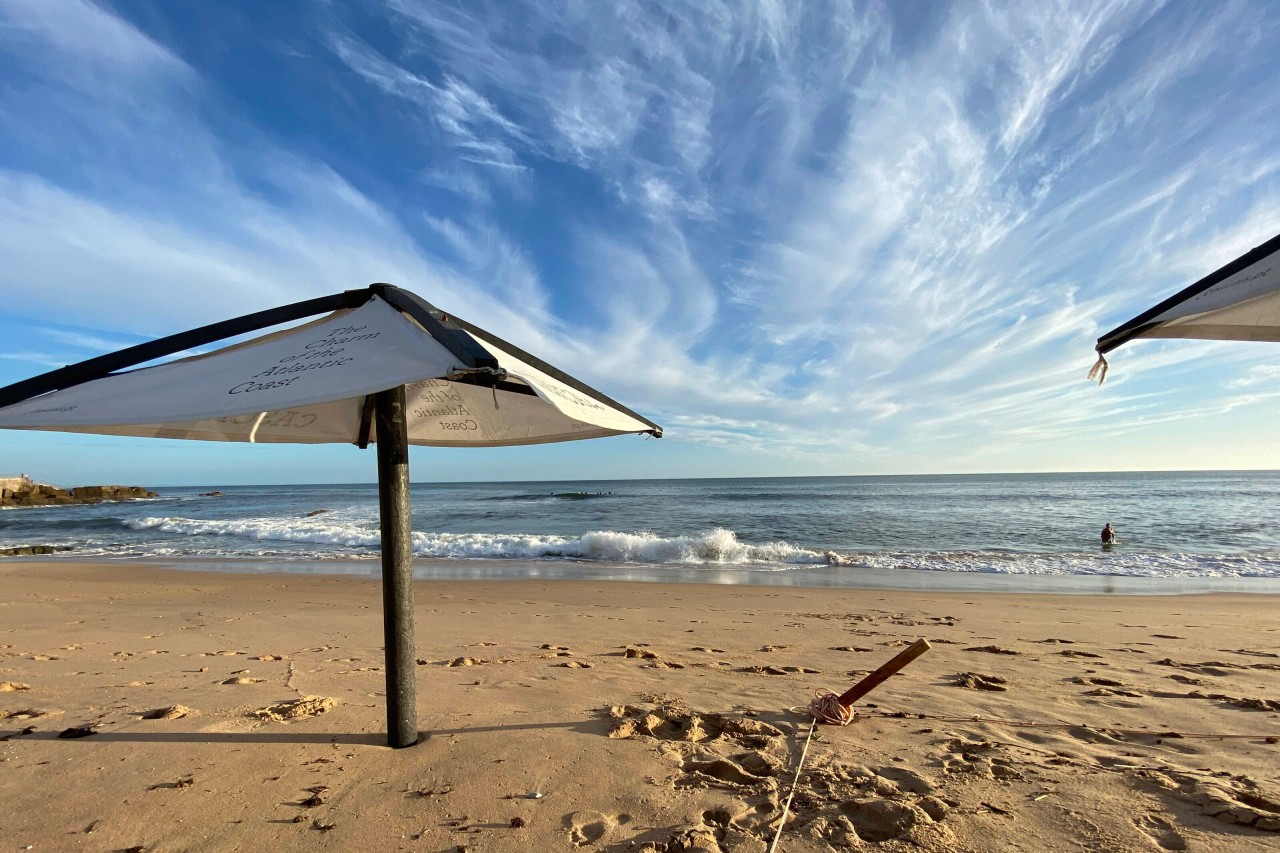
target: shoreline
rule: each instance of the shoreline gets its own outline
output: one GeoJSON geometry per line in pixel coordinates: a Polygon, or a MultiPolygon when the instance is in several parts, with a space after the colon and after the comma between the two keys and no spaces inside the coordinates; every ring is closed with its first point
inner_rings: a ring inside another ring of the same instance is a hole
{"type": "MultiPolygon", "coordinates": [[[[1171,578],[1118,575],[983,573],[825,566],[763,569],[730,566],[716,567],[570,561],[414,558],[414,581],[511,581],[526,580],[630,582],[652,584],[769,587],[796,589],[869,590],[1014,594],[1152,596],[1177,596],[1228,593],[1256,595],[1280,595],[1280,578],[1236,577],[1191,577],[1171,578]]],[[[76,558],[64,552],[45,556],[24,556],[0,559],[0,566],[36,565],[135,566],[178,571],[224,574],[379,578],[381,567],[378,559],[336,559],[322,560],[101,557],[76,558]]]]}

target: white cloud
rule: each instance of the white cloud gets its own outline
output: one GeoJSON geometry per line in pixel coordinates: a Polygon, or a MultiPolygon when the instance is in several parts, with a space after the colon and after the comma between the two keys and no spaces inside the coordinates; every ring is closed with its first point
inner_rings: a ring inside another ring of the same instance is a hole
{"type": "Polygon", "coordinates": [[[42,71],[56,75],[65,83],[101,93],[112,78],[126,78],[130,87],[146,87],[152,75],[160,75],[171,82],[188,78],[189,70],[182,60],[131,25],[86,0],[0,0],[0,47],[23,57],[25,62],[38,65],[42,71]]]}
{"type": "Polygon", "coordinates": [[[139,340],[132,340],[128,341],[116,338],[106,338],[99,335],[73,330],[42,327],[34,330],[39,334],[58,343],[78,349],[85,349],[97,352],[110,352],[137,344],[139,340]]]}
{"type": "Polygon", "coordinates": [[[505,139],[526,140],[523,131],[499,112],[490,101],[463,82],[449,76],[435,83],[388,60],[354,38],[331,35],[329,43],[345,64],[363,78],[389,94],[413,102],[424,108],[423,116],[452,137],[455,144],[465,152],[464,158],[469,162],[506,168],[518,168],[518,157],[505,139]]]}
{"type": "Polygon", "coordinates": [[[38,351],[24,350],[0,351],[0,358],[17,361],[26,362],[49,367],[60,367],[65,365],[66,361],[57,358],[50,354],[38,351]]]}
{"type": "Polygon", "coordinates": [[[1261,385],[1275,384],[1280,381],[1280,365],[1269,364],[1267,365],[1255,365],[1249,368],[1246,374],[1238,379],[1232,380],[1228,385],[1232,388],[1250,388],[1261,385]]]}

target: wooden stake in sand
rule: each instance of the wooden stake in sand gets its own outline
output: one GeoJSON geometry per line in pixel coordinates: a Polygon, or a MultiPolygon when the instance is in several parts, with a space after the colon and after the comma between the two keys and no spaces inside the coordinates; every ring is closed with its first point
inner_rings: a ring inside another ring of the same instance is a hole
{"type": "Polygon", "coordinates": [[[917,640],[889,661],[871,673],[838,697],[839,704],[848,707],[863,697],[931,648],[927,640],[922,638],[917,640]]]}
{"type": "Polygon", "coordinates": [[[869,674],[843,694],[838,695],[828,690],[819,690],[809,707],[809,712],[816,722],[823,722],[838,725],[848,725],[856,716],[851,707],[853,703],[870,692],[930,648],[929,643],[923,638],[917,640],[889,661],[869,674]]]}
{"type": "Polygon", "coordinates": [[[797,763],[790,791],[784,803],[776,832],[767,853],[775,853],[789,815],[790,808],[800,777],[809,746],[819,721],[843,726],[852,721],[855,716],[850,707],[852,703],[863,697],[925,652],[931,648],[929,642],[922,637],[839,696],[830,691],[821,690],[809,707],[809,713],[813,718],[797,763]]]}

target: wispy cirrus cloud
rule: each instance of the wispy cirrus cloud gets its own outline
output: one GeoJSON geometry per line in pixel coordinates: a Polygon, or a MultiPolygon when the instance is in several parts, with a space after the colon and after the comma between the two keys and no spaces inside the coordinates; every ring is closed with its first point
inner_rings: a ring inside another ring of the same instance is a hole
{"type": "Polygon", "coordinates": [[[516,155],[506,140],[511,139],[528,144],[526,136],[516,124],[509,120],[487,99],[459,79],[447,75],[434,82],[384,58],[370,47],[349,36],[333,34],[329,38],[332,49],[351,70],[386,93],[420,106],[436,127],[451,137],[465,161],[481,165],[512,169],[521,168],[516,155]]]}
{"type": "Polygon", "coordinates": [[[65,365],[65,360],[61,360],[52,354],[40,351],[26,350],[13,350],[0,353],[0,358],[47,367],[59,367],[65,365]]]}
{"type": "Polygon", "coordinates": [[[62,329],[47,327],[38,327],[34,331],[41,336],[63,345],[77,349],[88,350],[96,352],[110,352],[137,344],[139,340],[130,340],[119,338],[108,338],[100,335],[69,329],[62,329]]]}

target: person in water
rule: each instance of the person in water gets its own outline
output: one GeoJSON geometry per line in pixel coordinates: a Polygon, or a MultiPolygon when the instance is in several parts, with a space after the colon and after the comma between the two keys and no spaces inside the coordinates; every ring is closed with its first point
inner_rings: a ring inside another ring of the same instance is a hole
{"type": "Polygon", "coordinates": [[[1111,523],[1107,523],[1101,533],[1101,541],[1103,545],[1113,544],[1115,541],[1115,533],[1110,524],[1111,523]]]}

